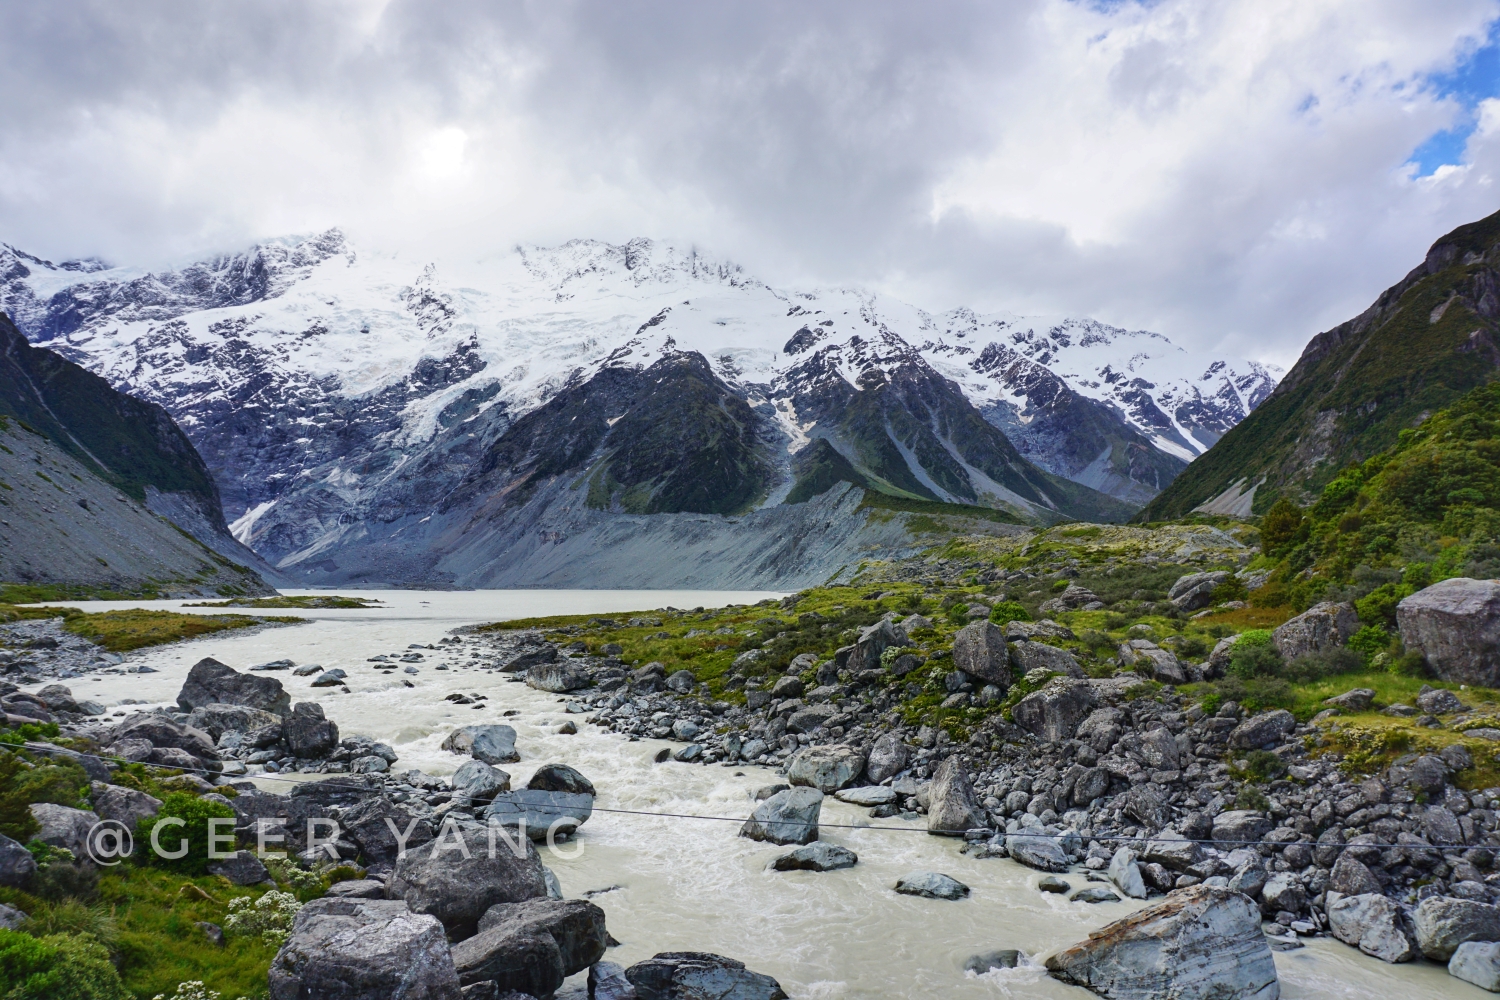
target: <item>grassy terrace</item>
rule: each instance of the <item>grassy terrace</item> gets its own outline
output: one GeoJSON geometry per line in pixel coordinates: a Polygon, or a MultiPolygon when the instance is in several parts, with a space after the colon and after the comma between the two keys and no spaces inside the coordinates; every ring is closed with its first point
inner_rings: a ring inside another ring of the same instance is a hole
{"type": "Polygon", "coordinates": [[[331,609],[360,609],[380,606],[382,602],[376,599],[330,595],[278,595],[273,597],[239,598],[218,602],[206,602],[183,605],[187,607],[266,609],[297,609],[308,610],[331,609]]]}
{"type": "MultiPolygon", "coordinates": [[[[900,678],[887,673],[872,692],[873,700],[911,723],[945,727],[956,740],[968,739],[992,715],[1006,716],[1015,702],[1038,686],[1019,679],[1006,698],[986,705],[944,709],[954,633],[970,621],[964,609],[979,596],[995,606],[989,618],[997,622],[1048,617],[1069,627],[1075,637],[1045,641],[1069,649],[1091,677],[1113,676],[1118,645],[1130,638],[1146,637],[1188,661],[1202,662],[1221,638],[1274,628],[1298,612],[1296,607],[1225,607],[1202,617],[1187,617],[1164,600],[1166,591],[1181,574],[1234,566],[1253,554],[1258,537],[1252,525],[1220,523],[1145,527],[1067,526],[1014,538],[970,537],[951,542],[914,563],[865,567],[854,585],[813,588],[781,602],[707,610],[646,611],[612,616],[564,616],[495,623],[486,630],[537,628],[556,643],[584,642],[592,653],[611,642],[623,647],[622,660],[637,666],[659,660],[671,671],[688,668],[720,700],[743,701],[746,684],[767,687],[783,674],[794,657],[808,651],[824,660],[888,612],[923,615],[933,624],[910,633],[923,664],[900,678]],[[1089,587],[1108,605],[1104,610],[1043,613],[1039,606],[1071,583],[1089,587]],[[753,648],[763,651],[758,662],[735,669],[735,657],[753,648]]],[[[1361,774],[1379,770],[1401,755],[1463,742],[1477,762],[1464,778],[1478,788],[1500,784],[1495,743],[1464,735],[1461,729],[1500,724],[1500,694],[1426,679],[1393,642],[1389,649],[1300,661],[1237,661],[1222,679],[1182,686],[1180,693],[1212,710],[1232,699],[1254,712],[1284,707],[1306,722],[1325,709],[1324,700],[1360,686],[1376,691],[1371,711],[1326,719],[1312,749],[1341,755],[1347,769],[1361,774]],[[1454,689],[1475,711],[1434,729],[1380,712],[1390,704],[1412,705],[1423,684],[1454,689]]],[[[1144,680],[1136,692],[1147,696],[1160,686],[1144,680]]],[[[1223,603],[1247,596],[1231,587],[1223,603]]],[[[813,669],[800,675],[809,688],[815,685],[813,669]]]]}
{"type": "Polygon", "coordinates": [[[56,618],[63,617],[65,630],[89,640],[112,652],[127,652],[135,649],[194,638],[219,632],[271,624],[296,624],[306,620],[295,616],[258,616],[234,614],[198,615],[155,610],[131,609],[94,613],[87,613],[68,607],[28,607],[0,604],[0,622],[56,618]]]}

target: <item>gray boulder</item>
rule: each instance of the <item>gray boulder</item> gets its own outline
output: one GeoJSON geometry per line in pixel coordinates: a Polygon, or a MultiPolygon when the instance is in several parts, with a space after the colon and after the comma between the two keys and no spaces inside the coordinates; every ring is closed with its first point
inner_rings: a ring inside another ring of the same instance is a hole
{"type": "Polygon", "coordinates": [[[1490,687],[1500,686],[1500,581],[1457,578],[1439,582],[1403,599],[1397,606],[1396,617],[1402,641],[1407,650],[1421,653],[1438,678],[1448,681],[1490,687]]]}
{"type": "MultiPolygon", "coordinates": [[[[365,796],[345,810],[339,822],[344,836],[358,846],[366,863],[394,861],[402,851],[403,845],[396,832],[405,836],[404,850],[411,851],[432,840],[434,833],[431,823],[425,818],[416,817],[404,807],[383,796],[365,796]]],[[[272,816],[286,816],[284,811],[272,816]]],[[[243,795],[233,801],[238,804],[243,795]]]]}
{"type": "Polygon", "coordinates": [[[17,930],[29,919],[29,915],[23,911],[5,904],[0,904],[0,929],[9,930],[17,930]]]}
{"type": "Polygon", "coordinates": [[[478,933],[455,944],[451,952],[460,981],[464,986],[493,981],[500,992],[515,991],[536,997],[552,996],[567,976],[580,972],[602,959],[608,938],[603,910],[589,901],[537,898],[491,906],[479,921],[478,933]]]}
{"type": "Polygon", "coordinates": [[[596,795],[596,791],[591,782],[577,770],[565,764],[547,764],[537,769],[527,783],[528,790],[566,792],[576,794],[596,795]]]}
{"type": "Polygon", "coordinates": [[[144,792],[122,786],[95,781],[90,785],[90,801],[94,811],[102,820],[118,822],[133,833],[138,821],[156,816],[162,804],[160,800],[144,792]]]}
{"type": "Polygon", "coordinates": [[[374,879],[353,879],[335,883],[325,892],[325,897],[340,898],[375,899],[385,899],[385,883],[374,879]]]}
{"type": "Polygon", "coordinates": [[[824,795],[811,787],[796,787],[779,792],[760,802],[742,827],[739,835],[757,841],[767,841],[778,844],[808,844],[818,839],[818,823],[824,795]]]}
{"type": "Polygon", "coordinates": [[[1178,608],[1183,611],[1194,611],[1207,607],[1210,603],[1213,590],[1230,579],[1232,574],[1223,570],[1180,576],[1168,591],[1168,599],[1178,608]]]}
{"type": "Polygon", "coordinates": [[[612,961],[601,961],[590,967],[587,979],[587,988],[589,1000],[637,1000],[636,990],[626,977],[624,967],[612,961]]]}
{"type": "Polygon", "coordinates": [[[1253,846],[1272,830],[1272,822],[1259,812],[1248,810],[1230,810],[1221,813],[1214,817],[1211,836],[1215,841],[1226,845],[1231,848],[1238,846],[1253,846]]]}
{"type": "Polygon", "coordinates": [[[269,974],[271,1000],[305,1000],[316,997],[336,997],[340,1000],[460,1000],[460,983],[441,923],[429,915],[414,914],[399,900],[324,898],[307,903],[296,916],[291,933],[273,960],[269,974]]]}
{"type": "Polygon", "coordinates": [[[1414,961],[1420,953],[1410,921],[1399,905],[1378,892],[1341,897],[1328,906],[1327,911],[1330,932],[1339,940],[1358,948],[1366,954],[1391,964],[1414,961]]]}
{"type": "Polygon", "coordinates": [[[545,644],[524,646],[518,650],[503,657],[498,666],[499,671],[511,673],[523,671],[538,665],[554,662],[558,657],[557,649],[552,644],[545,644]]]}
{"type": "Polygon", "coordinates": [[[1444,689],[1424,686],[1424,690],[1415,698],[1418,709],[1427,714],[1434,715],[1441,715],[1464,711],[1466,707],[1454,692],[1444,689]]]}
{"type": "Polygon", "coordinates": [[[901,877],[894,887],[897,893],[931,899],[956,900],[967,897],[971,891],[968,886],[947,875],[934,872],[913,872],[901,877]]]}
{"type": "Polygon", "coordinates": [[[1296,718],[1287,710],[1274,710],[1254,716],[1235,727],[1229,734],[1229,744],[1232,748],[1245,750],[1258,749],[1269,744],[1279,744],[1289,736],[1296,728],[1296,718]]]}
{"type": "Polygon", "coordinates": [[[498,724],[464,726],[450,734],[441,745],[442,749],[459,754],[467,754],[486,763],[494,765],[519,761],[520,757],[515,747],[516,733],[512,727],[498,724]]]}
{"type": "Polygon", "coordinates": [[[1016,724],[1043,741],[1057,742],[1072,739],[1079,726],[1093,710],[1096,702],[1092,686],[1087,681],[1060,677],[1052,680],[1040,690],[1025,696],[1012,709],[1012,718],[1016,724]]]}
{"type": "Polygon", "coordinates": [[[1480,987],[1491,992],[1500,992],[1500,942],[1485,942],[1469,941],[1459,945],[1448,965],[1448,970],[1451,976],[1480,987]]]}
{"type": "Polygon", "coordinates": [[[1360,627],[1357,614],[1352,604],[1323,602],[1284,623],[1272,632],[1272,644],[1285,660],[1289,661],[1308,654],[1344,646],[1360,627]]]}
{"type": "Polygon", "coordinates": [[[592,683],[587,671],[581,666],[564,659],[533,665],[527,670],[526,679],[527,686],[548,692],[561,693],[586,688],[592,683]]]}
{"type": "Polygon", "coordinates": [[[826,746],[810,746],[798,752],[792,759],[788,768],[788,783],[794,786],[803,786],[815,788],[826,795],[850,786],[864,773],[866,759],[864,754],[856,748],[844,745],[835,744],[826,746]]]}
{"type": "Polygon", "coordinates": [[[195,708],[188,719],[188,725],[205,732],[217,742],[226,730],[247,733],[270,726],[280,725],[281,721],[279,716],[251,706],[222,703],[212,703],[195,708]]]}
{"type": "Polygon", "coordinates": [[[1364,688],[1355,688],[1344,693],[1324,700],[1324,704],[1354,712],[1363,712],[1370,708],[1373,703],[1376,693],[1374,689],[1364,688]]]}
{"type": "Polygon", "coordinates": [[[1307,905],[1307,898],[1305,890],[1299,879],[1292,872],[1281,872],[1270,876],[1262,888],[1262,912],[1271,918],[1281,911],[1301,913],[1307,905]]]}
{"type": "Polygon", "coordinates": [[[896,732],[886,732],[877,738],[870,751],[866,766],[866,773],[869,780],[878,783],[894,776],[905,769],[909,756],[909,750],[896,732]]]}
{"type": "Polygon", "coordinates": [[[1272,952],[1260,927],[1260,915],[1252,902],[1237,892],[1198,884],[1169,894],[1164,900],[1091,933],[1088,939],[1052,955],[1045,963],[1050,974],[1061,981],[1083,986],[1112,1000],[1152,1000],[1169,996],[1177,1000],[1275,1000],[1281,995],[1272,952]]]}
{"type": "Polygon", "coordinates": [[[271,876],[259,858],[250,850],[238,850],[229,858],[210,861],[207,867],[208,874],[224,877],[234,885],[242,886],[255,885],[270,880],[271,876]]]}
{"type": "Polygon", "coordinates": [[[1331,871],[1327,887],[1329,891],[1341,893],[1348,896],[1379,894],[1382,889],[1381,883],[1367,866],[1347,851],[1340,854],[1331,871]]]}
{"type": "Polygon", "coordinates": [[[665,684],[668,689],[680,694],[686,694],[691,692],[696,684],[696,679],[691,671],[684,669],[675,672],[667,678],[665,684]]]}
{"type": "Polygon", "coordinates": [[[1011,858],[1019,863],[1037,870],[1052,872],[1066,871],[1069,866],[1067,857],[1058,838],[1050,835],[1021,832],[1005,837],[1005,847],[1011,858]]]}
{"type": "Polygon", "coordinates": [[[1139,674],[1143,669],[1151,678],[1166,684],[1182,684],[1187,682],[1187,675],[1176,655],[1169,650],[1163,649],[1151,641],[1143,639],[1131,639],[1120,645],[1117,652],[1121,662],[1136,669],[1139,674]]]}
{"type": "Polygon", "coordinates": [[[586,794],[525,789],[497,793],[483,815],[487,821],[493,821],[507,828],[520,828],[523,822],[528,839],[539,841],[547,839],[549,834],[569,836],[590,819],[595,796],[586,794]]]}
{"type": "Polygon", "coordinates": [[[778,871],[806,870],[820,872],[836,870],[852,867],[859,861],[854,851],[819,840],[777,857],[767,866],[771,869],[778,871]]]}
{"type": "Polygon", "coordinates": [[[996,686],[1004,691],[1013,683],[1004,631],[987,620],[974,622],[962,628],[954,636],[952,656],[955,669],[996,686]]]}
{"type": "Polygon", "coordinates": [[[787,731],[793,733],[812,733],[826,725],[839,711],[836,707],[830,704],[820,704],[807,707],[794,712],[787,720],[787,731]]]}
{"type": "Polygon", "coordinates": [[[1148,842],[1142,852],[1142,860],[1149,864],[1159,864],[1170,870],[1185,873],[1203,859],[1203,849],[1196,841],[1184,838],[1176,829],[1168,828],[1161,831],[1158,837],[1148,842]]]}
{"type": "Polygon", "coordinates": [[[213,658],[203,658],[191,668],[177,699],[181,711],[188,713],[199,707],[217,703],[241,705],[257,708],[276,715],[284,715],[290,708],[290,697],[279,680],[272,677],[241,673],[213,658]]]}
{"type": "Polygon", "coordinates": [[[1041,643],[1022,640],[1010,645],[1010,654],[1017,675],[1023,676],[1035,669],[1046,669],[1068,677],[1083,678],[1087,676],[1072,653],[1057,647],[1041,643]]]}
{"type": "Polygon", "coordinates": [[[434,916],[456,941],[475,935],[481,917],[493,906],[545,897],[547,892],[541,860],[529,839],[495,835],[492,850],[489,831],[472,828],[461,830],[447,826],[442,840],[410,850],[398,859],[386,887],[387,898],[403,900],[412,912],[434,916]]]}
{"type": "Polygon", "coordinates": [[[312,702],[303,702],[295,704],[283,720],[283,738],[291,752],[299,758],[319,758],[327,756],[339,744],[339,731],[337,725],[326,718],[320,704],[312,702]]]}
{"type": "Polygon", "coordinates": [[[463,764],[456,770],[451,779],[451,786],[454,791],[463,793],[474,801],[489,801],[497,793],[510,789],[510,775],[482,761],[471,759],[463,764]]]}
{"type": "Polygon", "coordinates": [[[1128,847],[1122,846],[1116,850],[1108,866],[1107,874],[1111,882],[1115,884],[1125,896],[1137,899],[1144,899],[1148,894],[1135,852],[1128,847]]]}
{"type": "Polygon", "coordinates": [[[29,806],[29,811],[40,827],[34,838],[52,846],[68,849],[79,861],[86,861],[90,856],[87,850],[87,839],[90,831],[99,821],[99,816],[91,811],[72,808],[50,803],[34,803],[29,806]]]}
{"type": "Polygon", "coordinates": [[[898,796],[891,787],[877,785],[842,789],[836,792],[834,797],[840,801],[863,807],[870,807],[888,804],[894,802],[898,796]]]}
{"type": "Polygon", "coordinates": [[[909,646],[910,642],[905,630],[886,618],[864,629],[847,654],[847,659],[840,665],[854,672],[879,668],[882,655],[887,648],[909,646]]]}
{"type": "Polygon", "coordinates": [[[1419,948],[1426,957],[1435,961],[1447,962],[1461,943],[1468,941],[1500,941],[1500,907],[1468,900],[1444,896],[1434,896],[1424,900],[1416,907],[1413,916],[1413,924],[1419,948]]]}
{"type": "Polygon", "coordinates": [[[632,966],[624,972],[640,1000],[786,1000],[786,995],[774,978],[748,970],[743,963],[714,954],[694,952],[666,952],[632,966]]]}
{"type": "Polygon", "coordinates": [[[36,861],[21,843],[0,834],[0,884],[13,888],[24,889],[37,869],[36,861]]]}
{"type": "Polygon", "coordinates": [[[961,836],[971,829],[991,826],[989,817],[981,805],[966,771],[957,756],[950,756],[938,765],[928,789],[927,831],[931,834],[961,836]]]}

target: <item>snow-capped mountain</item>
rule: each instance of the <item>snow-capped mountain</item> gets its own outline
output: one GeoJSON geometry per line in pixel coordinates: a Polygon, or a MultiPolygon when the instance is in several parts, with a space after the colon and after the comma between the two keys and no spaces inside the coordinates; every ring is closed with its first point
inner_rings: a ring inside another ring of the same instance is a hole
{"type": "Polygon", "coordinates": [[[433,262],[357,248],[335,230],[150,273],[85,260],[54,264],[0,244],[0,305],[30,337],[172,412],[214,471],[237,537],[287,571],[389,579],[494,580],[450,565],[471,558],[479,510],[489,536],[526,529],[564,536],[560,523],[582,512],[740,514],[785,506],[838,463],[844,478],[892,495],[1003,508],[1023,518],[1122,516],[1128,509],[1094,490],[1139,504],[1266,396],[1279,373],[1254,363],[1192,356],[1158,335],[1075,320],[1051,322],[958,310],[941,316],[859,289],[782,290],[756,280],[731,264],[649,240],[523,248],[481,260],[433,262]]]}

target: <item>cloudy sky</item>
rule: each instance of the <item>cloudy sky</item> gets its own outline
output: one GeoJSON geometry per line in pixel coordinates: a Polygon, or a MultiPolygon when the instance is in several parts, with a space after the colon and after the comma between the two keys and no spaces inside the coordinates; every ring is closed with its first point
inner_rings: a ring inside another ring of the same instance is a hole
{"type": "Polygon", "coordinates": [[[517,243],[647,235],[694,243],[777,283],[855,283],[888,290],[921,305],[1073,314],[1162,331],[1182,343],[1289,364],[1309,336],[1354,314],[1419,261],[1434,237],[1500,207],[1500,0],[1326,0],[875,2],[313,2],[176,3],[50,2],[0,6],[0,240],[54,259],[95,254],[116,262],[149,264],[338,224],[358,242],[438,257],[493,252],[517,243]]]}

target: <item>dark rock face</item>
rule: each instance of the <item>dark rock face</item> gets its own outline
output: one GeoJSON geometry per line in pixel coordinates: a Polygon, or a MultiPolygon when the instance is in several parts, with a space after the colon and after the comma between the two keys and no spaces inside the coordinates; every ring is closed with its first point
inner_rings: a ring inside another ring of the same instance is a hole
{"type": "Polygon", "coordinates": [[[337,997],[341,1000],[460,1000],[460,984],[441,924],[434,917],[412,913],[400,900],[378,900],[323,898],[307,903],[297,915],[290,935],[274,959],[269,973],[271,1000],[306,1000],[311,997],[337,997]]]}
{"type": "Polygon", "coordinates": [[[96,781],[91,784],[90,799],[93,810],[102,820],[119,822],[133,833],[139,820],[154,817],[158,812],[162,804],[160,800],[142,791],[96,781]]]}
{"type": "Polygon", "coordinates": [[[748,970],[741,962],[711,953],[685,952],[666,952],[626,969],[625,976],[634,987],[640,1000],[785,1000],[786,995],[774,978],[748,970]]]}
{"type": "Polygon", "coordinates": [[[502,903],[518,903],[548,895],[539,856],[529,840],[517,837],[518,845],[497,834],[492,852],[486,830],[455,831],[448,827],[442,840],[410,851],[398,858],[387,888],[387,898],[404,900],[413,912],[434,915],[454,938],[462,940],[475,934],[481,917],[493,906],[502,903]]]}
{"type": "Polygon", "coordinates": [[[230,858],[210,862],[208,868],[209,874],[221,876],[238,886],[255,885],[269,880],[270,876],[264,865],[253,852],[246,850],[239,850],[230,858]]]}
{"type": "Polygon", "coordinates": [[[526,836],[535,841],[545,840],[550,835],[569,836],[587,821],[592,813],[594,797],[588,794],[526,789],[497,793],[491,804],[484,812],[484,818],[507,828],[518,829],[524,824],[526,836]]]}
{"type": "Polygon", "coordinates": [[[1240,724],[1229,735],[1229,746],[1239,749],[1258,749],[1265,745],[1279,743],[1289,735],[1296,727],[1296,719],[1290,712],[1283,710],[1274,710],[1253,717],[1240,724]]]}
{"type": "Polygon", "coordinates": [[[183,712],[191,712],[198,707],[218,703],[249,706],[277,715],[284,715],[290,710],[290,697],[284,690],[281,681],[272,677],[241,673],[212,658],[204,658],[192,667],[177,698],[178,705],[183,712]]]}
{"type": "Polygon", "coordinates": [[[283,720],[283,738],[294,755],[300,758],[316,758],[326,756],[339,743],[339,731],[336,724],[326,719],[322,708],[318,703],[304,702],[296,704],[283,720]]]}
{"type": "Polygon", "coordinates": [[[1080,679],[1086,676],[1075,657],[1068,651],[1051,645],[1023,640],[1013,643],[1010,648],[1010,654],[1018,675],[1023,676],[1035,669],[1047,669],[1066,676],[1080,679]]]}
{"type": "Polygon", "coordinates": [[[0,834],[0,884],[13,888],[24,889],[37,869],[35,860],[22,844],[0,834]]]}
{"type": "Polygon", "coordinates": [[[959,630],[954,637],[952,655],[955,668],[986,683],[994,684],[1003,691],[1009,688],[1012,678],[1004,632],[998,626],[986,620],[972,623],[959,630]]]}
{"type": "Polygon", "coordinates": [[[431,841],[434,836],[433,828],[426,819],[417,819],[399,805],[382,796],[367,796],[345,811],[340,822],[345,835],[357,845],[367,862],[387,862],[396,860],[403,846],[391,826],[406,837],[404,848],[409,852],[431,841]]]}
{"type": "Polygon", "coordinates": [[[517,991],[536,997],[550,996],[568,976],[587,968],[602,959],[608,938],[603,910],[588,901],[539,898],[491,906],[480,919],[477,933],[453,946],[453,958],[461,983],[466,986],[482,982],[494,982],[500,992],[517,991]]]}
{"type": "Polygon", "coordinates": [[[1403,599],[1397,607],[1397,622],[1405,648],[1421,653],[1438,677],[1444,680],[1490,687],[1500,685],[1500,581],[1459,578],[1442,581],[1403,599]]]}
{"type": "Polygon", "coordinates": [[[218,740],[225,731],[232,730],[247,734],[268,727],[281,725],[281,719],[276,715],[251,706],[220,703],[211,703],[196,707],[189,717],[188,725],[207,733],[213,740],[218,740]]]}
{"type": "Polygon", "coordinates": [[[842,869],[854,866],[858,860],[857,855],[849,849],[822,841],[815,842],[795,849],[772,860],[768,867],[776,871],[804,870],[822,872],[842,869]]]}

